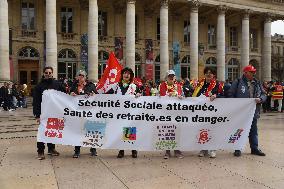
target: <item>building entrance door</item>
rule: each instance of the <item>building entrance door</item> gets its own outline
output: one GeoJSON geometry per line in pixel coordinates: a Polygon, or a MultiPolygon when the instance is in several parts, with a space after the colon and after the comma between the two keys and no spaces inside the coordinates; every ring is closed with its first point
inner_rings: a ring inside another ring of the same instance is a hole
{"type": "Polygon", "coordinates": [[[29,93],[31,95],[32,90],[38,82],[39,74],[39,61],[37,60],[18,60],[18,68],[19,72],[18,73],[19,83],[20,85],[25,84],[27,84],[29,93]]]}
{"type": "Polygon", "coordinates": [[[60,80],[64,80],[66,78],[71,80],[75,78],[76,74],[77,67],[77,63],[75,62],[58,62],[58,79],[60,80]]]}

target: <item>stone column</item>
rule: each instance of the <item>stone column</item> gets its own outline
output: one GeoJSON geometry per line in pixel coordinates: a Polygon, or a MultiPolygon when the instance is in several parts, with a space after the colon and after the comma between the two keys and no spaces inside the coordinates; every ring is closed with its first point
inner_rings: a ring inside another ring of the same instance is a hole
{"type": "Polygon", "coordinates": [[[240,74],[242,74],[242,71],[245,66],[249,65],[249,55],[250,49],[249,47],[250,43],[249,34],[250,36],[249,27],[249,10],[246,10],[242,19],[242,38],[241,55],[241,61],[240,70],[240,74]]]}
{"type": "Polygon", "coordinates": [[[169,56],[168,37],[168,0],[161,0],[160,17],[160,80],[165,80],[167,70],[169,70],[169,56]]]}
{"type": "Polygon", "coordinates": [[[9,53],[9,34],[8,15],[8,4],[7,0],[0,0],[0,82],[10,80],[10,72],[9,53]]]}
{"type": "Polygon", "coordinates": [[[222,6],[219,6],[218,8],[218,12],[217,29],[217,79],[220,81],[225,81],[225,15],[226,7],[222,6]]]}
{"type": "Polygon", "coordinates": [[[98,81],[98,9],[97,0],[89,0],[89,7],[88,26],[88,77],[91,81],[96,82],[98,81]]]}
{"type": "Polygon", "coordinates": [[[264,23],[264,31],[263,48],[263,55],[262,70],[263,71],[262,76],[262,80],[265,81],[271,81],[271,20],[270,16],[267,16],[264,23]]]}
{"type": "Polygon", "coordinates": [[[190,79],[198,79],[198,6],[200,5],[192,2],[191,5],[192,6],[190,14],[190,79]]]}
{"type": "Polygon", "coordinates": [[[135,74],[135,4],[136,0],[127,0],[126,19],[126,66],[132,69],[135,74]]]}
{"type": "Polygon", "coordinates": [[[56,0],[49,0],[46,4],[46,66],[50,66],[53,67],[53,75],[56,79],[57,77],[57,40],[56,21],[56,0]]]}

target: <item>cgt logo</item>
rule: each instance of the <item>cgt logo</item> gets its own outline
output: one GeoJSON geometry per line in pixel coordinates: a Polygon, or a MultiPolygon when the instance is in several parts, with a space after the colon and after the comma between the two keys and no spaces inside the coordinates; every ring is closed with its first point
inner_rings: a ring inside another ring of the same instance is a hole
{"type": "Polygon", "coordinates": [[[46,136],[50,138],[62,138],[63,136],[62,132],[64,129],[64,125],[65,119],[63,118],[48,118],[46,126],[45,135],[46,136]]]}
{"type": "Polygon", "coordinates": [[[208,129],[201,129],[197,137],[198,141],[196,141],[200,144],[204,144],[210,141],[211,140],[211,136],[209,134],[210,130],[208,129]]]}

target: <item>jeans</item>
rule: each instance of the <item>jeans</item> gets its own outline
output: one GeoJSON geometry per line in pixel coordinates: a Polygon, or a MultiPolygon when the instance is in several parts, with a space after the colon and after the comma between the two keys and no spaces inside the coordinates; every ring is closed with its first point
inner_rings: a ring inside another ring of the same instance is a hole
{"type": "Polygon", "coordinates": [[[254,118],[252,122],[252,123],[249,135],[249,141],[251,150],[258,150],[258,132],[257,123],[257,119],[254,118]]]}
{"type": "Polygon", "coordinates": [[[13,108],[16,108],[18,105],[18,101],[16,97],[14,95],[12,98],[13,106],[13,108]]]}
{"type": "MultiPolygon", "coordinates": [[[[38,148],[37,152],[40,153],[44,153],[45,145],[45,143],[41,142],[37,142],[37,150],[38,148]]],[[[47,143],[48,149],[48,151],[50,151],[54,149],[55,149],[55,144],[49,143],[47,143]]]]}

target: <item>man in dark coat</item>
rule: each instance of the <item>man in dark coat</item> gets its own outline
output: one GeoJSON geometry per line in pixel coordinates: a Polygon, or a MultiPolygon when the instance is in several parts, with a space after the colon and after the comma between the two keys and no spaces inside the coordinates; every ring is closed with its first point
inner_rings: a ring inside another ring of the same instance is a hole
{"type": "MultiPolygon", "coordinates": [[[[43,70],[43,75],[42,79],[38,85],[34,88],[33,93],[33,113],[38,123],[40,123],[41,108],[42,96],[44,91],[50,89],[52,89],[64,92],[65,91],[61,83],[54,79],[53,76],[53,68],[51,67],[45,67],[43,70]]],[[[38,159],[41,160],[45,159],[44,152],[45,146],[43,142],[37,142],[37,145],[38,159]]],[[[59,154],[55,149],[55,144],[49,143],[47,143],[48,149],[48,155],[58,156],[59,154]]]]}
{"type": "MultiPolygon", "coordinates": [[[[231,87],[229,91],[228,92],[228,97],[231,98],[255,98],[256,106],[256,108],[249,135],[249,139],[251,151],[251,154],[261,156],[265,156],[265,155],[258,147],[258,137],[257,120],[260,116],[260,113],[261,103],[264,103],[266,101],[266,97],[265,92],[262,85],[260,81],[257,80],[254,76],[256,72],[256,69],[251,65],[247,65],[243,70],[243,76],[233,82],[231,87]]],[[[234,156],[238,157],[242,155],[240,150],[235,150],[234,155],[234,156]]]]}

